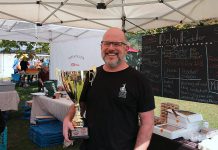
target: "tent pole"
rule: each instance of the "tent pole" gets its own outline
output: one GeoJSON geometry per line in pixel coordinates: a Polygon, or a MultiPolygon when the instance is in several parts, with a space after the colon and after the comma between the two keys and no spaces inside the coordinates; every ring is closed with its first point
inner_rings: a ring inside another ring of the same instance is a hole
{"type": "MultiPolygon", "coordinates": [[[[125,11],[124,6],[122,6],[122,19],[121,17],[122,23],[122,29],[124,33],[126,32],[125,27],[126,14],[125,11]]],[[[122,0],[122,4],[124,4],[124,0],[122,0]]]]}
{"type": "Polygon", "coordinates": [[[182,12],[178,9],[177,9],[170,5],[164,2],[162,3],[164,4],[175,11],[189,19],[193,21],[193,22],[197,22],[195,20],[184,13],[182,12]]]}
{"type": "Polygon", "coordinates": [[[124,16],[121,18],[122,22],[122,30],[125,34],[126,31],[125,28],[125,23],[126,17],[124,16]]]}
{"type": "MultiPolygon", "coordinates": [[[[143,23],[137,26],[142,26],[150,23],[156,20],[164,17],[174,12],[176,10],[172,10],[160,16],[154,18],[147,22],[143,23]]],[[[190,1],[178,7],[177,9],[180,9],[194,2],[195,1],[197,0],[193,0],[191,1],[190,1]]],[[[133,27],[133,28],[128,29],[131,30],[132,30],[136,28],[137,27],[133,27]]]]}
{"type": "Polygon", "coordinates": [[[2,23],[1,25],[0,23],[0,28],[2,28],[6,21],[5,19],[2,23]]]}
{"type": "Polygon", "coordinates": [[[42,24],[47,20],[57,11],[66,4],[68,0],[63,1],[65,2],[61,2],[61,4],[48,16],[40,23],[42,24]]]}
{"type": "Polygon", "coordinates": [[[10,28],[9,30],[8,28],[8,32],[12,32],[10,31],[16,26],[17,22],[15,22],[10,28]]]}
{"type": "Polygon", "coordinates": [[[126,19],[126,21],[135,26],[136,27],[137,27],[142,30],[145,31],[146,31],[146,30],[135,24],[126,19]]]}
{"type": "MultiPolygon", "coordinates": [[[[85,20],[99,25],[106,27],[109,27],[107,28],[112,27],[105,24],[100,23],[95,21],[93,21],[90,19],[79,16],[75,14],[70,13],[61,9],[58,10],[60,11],[73,16],[81,19],[77,20],[79,19],[75,20],[66,21],[56,22],[52,22],[48,24],[61,24],[70,22],[81,21],[85,20]]],[[[43,4],[51,8],[56,9],[55,7],[47,4],[43,4]]],[[[47,23],[43,24],[46,25],[46,24],[47,23]]]]}

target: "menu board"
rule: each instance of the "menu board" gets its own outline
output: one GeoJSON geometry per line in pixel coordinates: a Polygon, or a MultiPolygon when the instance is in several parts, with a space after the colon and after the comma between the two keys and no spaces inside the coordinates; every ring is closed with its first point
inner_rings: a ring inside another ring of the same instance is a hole
{"type": "Polygon", "coordinates": [[[159,34],[143,36],[142,39],[142,61],[141,70],[147,77],[150,81],[152,85],[153,91],[156,96],[160,96],[179,99],[199,102],[210,103],[218,104],[218,25],[211,25],[213,26],[208,26],[170,32],[159,34]]]}

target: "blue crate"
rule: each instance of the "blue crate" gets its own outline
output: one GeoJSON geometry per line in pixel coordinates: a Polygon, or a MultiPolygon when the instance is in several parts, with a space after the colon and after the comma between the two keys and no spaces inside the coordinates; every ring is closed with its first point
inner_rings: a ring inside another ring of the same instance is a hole
{"type": "Polygon", "coordinates": [[[28,117],[30,117],[31,113],[31,111],[24,111],[23,114],[23,116],[28,117]]]}
{"type": "Polygon", "coordinates": [[[22,119],[25,120],[30,120],[31,112],[31,110],[24,110],[23,113],[22,119]]]}
{"type": "Polygon", "coordinates": [[[11,80],[12,82],[19,83],[20,81],[21,75],[19,74],[11,74],[11,80]]]}
{"type": "Polygon", "coordinates": [[[35,123],[39,125],[42,124],[55,123],[60,124],[58,123],[63,124],[55,118],[50,118],[44,119],[46,118],[41,119],[37,118],[35,121],[37,122],[35,123]]]}
{"type": "Polygon", "coordinates": [[[31,111],[31,107],[27,105],[23,105],[25,106],[22,106],[22,109],[25,111],[31,111]]]}
{"type": "Polygon", "coordinates": [[[63,143],[63,139],[62,128],[62,122],[55,120],[56,121],[52,120],[54,121],[48,121],[47,123],[43,122],[42,124],[32,125],[30,127],[29,132],[29,136],[31,140],[41,148],[54,146],[59,145],[63,143]]]}
{"type": "Polygon", "coordinates": [[[1,134],[0,139],[0,150],[7,150],[7,126],[1,134]]]}

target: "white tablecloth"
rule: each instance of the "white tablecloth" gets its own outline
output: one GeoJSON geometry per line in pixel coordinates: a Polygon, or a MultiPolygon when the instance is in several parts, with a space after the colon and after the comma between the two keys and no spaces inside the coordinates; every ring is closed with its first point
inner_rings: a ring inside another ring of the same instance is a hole
{"type": "Polygon", "coordinates": [[[46,96],[33,96],[33,100],[31,112],[31,116],[30,123],[35,124],[36,122],[35,123],[36,116],[40,116],[49,115],[53,116],[58,119],[58,120],[63,121],[63,120],[65,116],[68,113],[70,106],[74,103],[70,100],[68,100],[64,98],[57,99],[53,99],[46,96]]]}
{"type": "Polygon", "coordinates": [[[18,94],[17,91],[13,90],[15,91],[0,92],[0,108],[2,111],[13,110],[18,110],[18,106],[20,99],[18,94]]]}

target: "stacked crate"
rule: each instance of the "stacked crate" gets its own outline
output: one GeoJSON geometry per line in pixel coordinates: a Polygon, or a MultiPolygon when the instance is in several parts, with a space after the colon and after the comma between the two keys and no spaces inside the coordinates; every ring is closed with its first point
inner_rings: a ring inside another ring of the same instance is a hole
{"type": "Polygon", "coordinates": [[[168,122],[167,121],[167,110],[170,109],[178,110],[179,109],[179,105],[167,102],[168,103],[161,103],[161,109],[160,120],[164,123],[168,122]]]}
{"type": "Polygon", "coordinates": [[[1,134],[0,137],[0,150],[7,150],[7,126],[1,134]]]}
{"type": "Polygon", "coordinates": [[[28,104],[32,101],[26,101],[25,106],[23,106],[23,111],[24,109],[23,114],[23,115],[22,119],[27,120],[31,119],[30,118],[32,105],[28,104]]]}
{"type": "Polygon", "coordinates": [[[37,121],[37,125],[32,125],[30,126],[29,135],[30,139],[36,144],[40,147],[42,148],[55,146],[59,145],[63,143],[63,139],[62,128],[62,122],[61,122],[57,120],[51,119],[46,120],[48,121],[37,121]]]}

